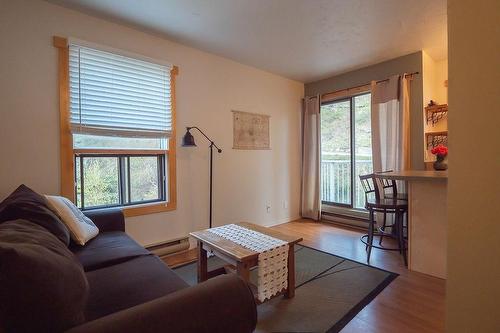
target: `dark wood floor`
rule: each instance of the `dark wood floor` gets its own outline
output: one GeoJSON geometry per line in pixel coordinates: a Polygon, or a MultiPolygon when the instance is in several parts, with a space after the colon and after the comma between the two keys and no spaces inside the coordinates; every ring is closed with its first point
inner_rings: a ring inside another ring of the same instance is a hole
{"type": "MultiPolygon", "coordinates": [[[[405,266],[399,253],[386,251],[373,250],[370,264],[399,274],[401,275],[386,288],[341,331],[345,333],[358,332],[409,333],[444,332],[445,284],[444,280],[409,271],[405,266]]],[[[364,246],[359,239],[363,232],[357,230],[333,225],[329,223],[318,223],[307,220],[299,220],[272,227],[282,232],[294,234],[303,237],[303,244],[321,250],[361,262],[366,262],[366,254],[364,246]]],[[[182,254],[172,256],[164,259],[170,266],[179,264],[196,259],[196,251],[189,251],[182,254]]]]}

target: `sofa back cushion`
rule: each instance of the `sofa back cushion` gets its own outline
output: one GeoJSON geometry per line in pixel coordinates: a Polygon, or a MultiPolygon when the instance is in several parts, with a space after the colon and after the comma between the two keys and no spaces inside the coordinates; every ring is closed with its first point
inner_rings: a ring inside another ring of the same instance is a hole
{"type": "Polygon", "coordinates": [[[0,332],[59,332],[84,322],[84,313],[89,291],[88,282],[81,266],[67,247],[51,233],[44,228],[34,223],[24,220],[6,221],[0,224],[0,300],[0,332]]]}
{"type": "Polygon", "coordinates": [[[35,192],[23,184],[21,185],[2,202],[0,204],[0,223],[7,221],[19,219],[23,219],[39,225],[48,230],[67,246],[69,245],[70,239],[69,231],[59,218],[49,207],[45,197],[35,192]]]}

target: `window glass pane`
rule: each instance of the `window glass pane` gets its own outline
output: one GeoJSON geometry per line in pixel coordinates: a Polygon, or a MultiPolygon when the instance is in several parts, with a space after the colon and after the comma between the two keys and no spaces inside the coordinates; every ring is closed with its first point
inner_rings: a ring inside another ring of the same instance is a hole
{"type": "Polygon", "coordinates": [[[84,208],[89,208],[91,207],[116,205],[120,204],[118,161],[118,157],[83,157],[83,187],[84,193],[83,204],[84,208]]]}
{"type": "Polygon", "coordinates": [[[129,173],[129,157],[127,156],[123,156],[121,157],[120,158],[120,163],[122,163],[123,177],[121,180],[121,186],[123,187],[122,194],[122,203],[130,203],[130,192],[129,187],[130,189],[129,178],[130,180],[129,173]]]}
{"type": "Polygon", "coordinates": [[[76,157],[75,160],[75,171],[76,191],[76,205],[81,208],[81,180],[80,157],[76,157]]]}
{"type": "Polygon", "coordinates": [[[365,200],[364,191],[358,176],[372,173],[372,156],[371,133],[371,93],[354,97],[354,119],[355,141],[354,145],[355,149],[355,197],[354,208],[364,208],[365,200]]]}
{"type": "Polygon", "coordinates": [[[323,105],[321,107],[321,152],[322,156],[321,169],[321,189],[322,201],[345,204],[351,204],[351,143],[350,100],[345,100],[323,105]]]}
{"type": "Polygon", "coordinates": [[[100,149],[164,149],[168,149],[167,144],[167,139],[153,138],[132,138],[120,137],[104,136],[80,134],[73,134],[73,147],[76,149],[93,149],[91,148],[100,149]]]}
{"type": "Polygon", "coordinates": [[[147,156],[143,157],[129,157],[130,165],[130,201],[133,202],[156,200],[160,199],[159,192],[159,183],[158,157],[154,156],[147,156]]]}

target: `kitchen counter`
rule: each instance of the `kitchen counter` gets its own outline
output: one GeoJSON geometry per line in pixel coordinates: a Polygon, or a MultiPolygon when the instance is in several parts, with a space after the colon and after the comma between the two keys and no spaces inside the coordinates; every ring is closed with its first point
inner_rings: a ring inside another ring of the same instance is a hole
{"type": "Polygon", "coordinates": [[[408,221],[409,225],[408,232],[408,269],[441,278],[446,278],[447,232],[447,171],[431,171],[405,170],[405,171],[377,173],[377,177],[405,181],[407,182],[408,200],[408,221]]]}
{"type": "Polygon", "coordinates": [[[411,180],[447,180],[448,175],[448,171],[432,171],[410,170],[406,170],[404,171],[395,171],[380,173],[376,173],[378,177],[383,178],[408,181],[411,180]]]}

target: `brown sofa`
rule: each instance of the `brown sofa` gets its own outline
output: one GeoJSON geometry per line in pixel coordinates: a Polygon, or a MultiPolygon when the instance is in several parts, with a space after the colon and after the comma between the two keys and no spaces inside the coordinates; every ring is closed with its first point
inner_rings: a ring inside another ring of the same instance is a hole
{"type": "Polygon", "coordinates": [[[120,210],[86,212],[100,230],[99,235],[82,247],[71,244],[70,248],[84,268],[89,284],[89,296],[85,314],[87,322],[82,325],[72,328],[69,332],[251,332],[255,329],[257,318],[255,301],[249,288],[244,281],[232,274],[217,277],[195,286],[190,287],[158,258],[132,240],[124,231],[124,218],[120,210]]]}
{"type": "Polygon", "coordinates": [[[86,213],[100,229],[99,235],[82,247],[70,242],[69,234],[62,222],[47,208],[43,197],[23,185],[0,204],[0,300],[0,332],[58,332],[63,331],[78,332],[252,332],[255,328],[257,319],[256,306],[251,290],[246,283],[234,274],[219,276],[195,286],[189,286],[168,267],[162,260],[139,245],[125,233],[123,213],[119,210],[100,210],[86,213]]]}

